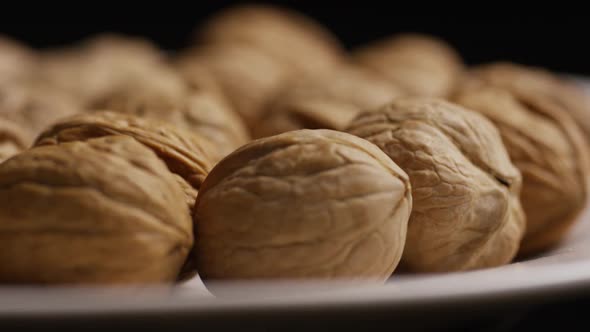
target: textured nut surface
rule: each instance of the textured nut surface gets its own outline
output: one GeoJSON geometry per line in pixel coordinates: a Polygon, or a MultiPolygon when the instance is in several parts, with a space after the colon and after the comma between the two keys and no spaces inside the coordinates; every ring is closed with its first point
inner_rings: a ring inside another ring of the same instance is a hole
{"type": "Polygon", "coordinates": [[[268,55],[250,46],[235,44],[216,44],[200,47],[186,52],[177,60],[177,67],[187,81],[193,82],[204,73],[208,77],[213,77],[225,96],[244,120],[248,126],[252,126],[258,119],[267,101],[274,96],[281,86],[288,78],[288,72],[283,65],[268,55]]]}
{"type": "Polygon", "coordinates": [[[14,123],[0,118],[0,163],[21,151],[27,148],[27,137],[24,130],[14,123]]]}
{"type": "Polygon", "coordinates": [[[348,131],[376,144],[408,174],[412,185],[413,208],[408,227],[408,236],[401,264],[413,271],[451,271],[481,268],[501,265],[510,262],[516,253],[525,228],[525,221],[518,197],[521,184],[521,175],[511,163],[497,130],[489,121],[479,114],[440,100],[419,98],[401,98],[384,107],[379,112],[366,112],[358,116],[352,123],[348,131]]]}
{"type": "Polygon", "coordinates": [[[588,161],[587,148],[580,130],[561,107],[541,94],[521,91],[515,92],[483,84],[479,86],[471,85],[456,95],[455,101],[483,114],[496,124],[513,162],[520,170],[523,176],[523,186],[521,199],[527,219],[527,233],[520,248],[523,254],[533,253],[553,245],[561,239],[580,211],[584,208],[587,196],[587,169],[588,161]]]}
{"type": "Polygon", "coordinates": [[[361,64],[382,74],[396,85],[402,88],[409,94],[418,96],[441,97],[447,96],[451,91],[462,66],[462,62],[458,54],[449,46],[442,41],[421,35],[407,34],[376,42],[357,50],[354,55],[356,60],[361,64]]]}
{"type": "Polygon", "coordinates": [[[183,202],[183,193],[164,164],[152,151],[129,137],[117,136],[51,146],[37,147],[26,151],[0,165],[0,270],[0,281],[15,283],[142,283],[171,282],[176,279],[193,242],[189,210],[183,202]]]}
{"type": "MultiPolygon", "coordinates": [[[[202,137],[185,132],[175,127],[129,115],[109,112],[100,112],[98,113],[82,114],[64,120],[56,124],[42,133],[37,140],[36,145],[44,145],[59,144],[64,142],[81,141],[93,138],[116,135],[123,135],[132,137],[152,150],[163,160],[170,170],[197,190],[212,167],[210,159],[210,143],[202,137]]],[[[194,201],[194,197],[186,197],[190,205],[194,201]]]]}
{"type": "Polygon", "coordinates": [[[330,73],[303,80],[286,86],[274,99],[263,116],[259,120],[253,131],[255,137],[265,137],[296,129],[323,129],[344,130],[351,120],[362,110],[376,108],[402,94],[400,90],[385,79],[370,71],[354,66],[342,66],[330,73]]]}
{"type": "Polygon", "coordinates": [[[49,86],[26,82],[13,83],[0,83],[0,118],[6,119],[17,124],[26,130],[25,134],[27,139],[27,144],[31,143],[35,136],[46,127],[54,123],[60,119],[80,112],[80,107],[76,100],[71,98],[69,95],[62,92],[49,86]]]}
{"type": "Polygon", "coordinates": [[[330,130],[299,130],[254,141],[242,147],[216,165],[201,188],[196,205],[195,222],[199,239],[197,248],[200,276],[210,279],[293,278],[364,278],[386,280],[398,264],[404,246],[407,222],[412,204],[409,181],[406,174],[375,146],[354,136],[330,130]]]}
{"type": "Polygon", "coordinates": [[[103,96],[91,104],[90,108],[97,110],[106,110],[164,121],[188,132],[195,133],[208,139],[213,145],[211,150],[214,163],[218,161],[239,147],[249,141],[249,134],[242,120],[233,110],[227,101],[220,95],[204,90],[200,91],[178,90],[173,94],[152,85],[143,86],[135,84],[119,88],[103,96]]]}
{"type": "Polygon", "coordinates": [[[479,79],[483,80],[492,85],[507,89],[516,93],[522,92],[532,94],[538,94],[558,105],[570,114],[583,131],[588,141],[590,141],[590,97],[572,82],[554,75],[550,72],[541,68],[529,67],[511,63],[494,63],[486,65],[481,65],[474,68],[470,73],[479,79]]]}
{"type": "Polygon", "coordinates": [[[218,43],[245,44],[255,47],[297,71],[309,75],[314,75],[319,72],[327,70],[336,65],[344,56],[344,50],[335,36],[308,17],[293,11],[267,5],[242,5],[226,10],[211,18],[198,32],[198,37],[201,41],[218,43]]]}

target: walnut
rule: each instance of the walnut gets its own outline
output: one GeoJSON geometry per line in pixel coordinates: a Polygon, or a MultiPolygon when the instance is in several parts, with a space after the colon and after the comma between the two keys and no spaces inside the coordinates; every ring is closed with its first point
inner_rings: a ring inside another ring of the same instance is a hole
{"type": "Polygon", "coordinates": [[[79,115],[66,119],[45,130],[37,140],[36,145],[49,145],[75,141],[83,141],[93,138],[116,135],[123,135],[132,137],[152,150],[163,160],[171,172],[178,175],[177,180],[184,183],[180,184],[187,194],[186,200],[189,206],[193,205],[196,193],[212,166],[211,157],[211,146],[207,140],[195,134],[186,132],[173,126],[129,115],[107,112],[99,112],[79,115]],[[194,187],[195,191],[186,190],[190,187],[194,187]]]}
{"type": "Polygon", "coordinates": [[[560,105],[542,92],[521,90],[508,90],[483,83],[479,85],[470,84],[463,87],[454,98],[457,102],[481,113],[486,116],[496,124],[513,162],[520,170],[523,176],[523,186],[521,199],[527,219],[527,231],[521,246],[521,251],[524,255],[534,253],[556,244],[564,235],[584,207],[587,199],[587,171],[588,163],[587,146],[580,130],[560,105]]]}
{"type": "Polygon", "coordinates": [[[270,105],[265,113],[259,120],[253,131],[255,137],[265,137],[296,129],[325,129],[344,130],[349,123],[360,111],[377,107],[388,102],[403,92],[383,78],[370,71],[354,66],[342,66],[338,70],[322,75],[306,79],[286,86],[270,105]]]}
{"type": "Polygon", "coordinates": [[[313,20],[299,13],[283,8],[267,5],[251,5],[235,6],[214,16],[197,31],[197,39],[202,42],[211,43],[245,44],[256,48],[275,58],[296,71],[305,75],[314,75],[319,72],[327,70],[336,65],[344,58],[344,50],[337,38],[313,20]]]}
{"type": "Polygon", "coordinates": [[[201,188],[196,205],[194,221],[199,240],[197,246],[199,274],[206,279],[297,278],[362,278],[386,280],[398,264],[404,246],[407,223],[412,204],[409,181],[406,174],[375,146],[366,141],[344,133],[328,130],[299,130],[253,141],[231,154],[214,167],[201,188]]]}
{"type": "Polygon", "coordinates": [[[119,136],[95,139],[52,146],[37,147],[23,152],[0,165],[0,255],[0,283],[147,283],[172,282],[176,279],[193,243],[192,228],[189,210],[182,200],[182,192],[163,162],[151,151],[131,138],[119,136]]]}
{"type": "Polygon", "coordinates": [[[570,114],[583,131],[587,141],[590,141],[590,96],[573,82],[565,78],[559,77],[544,69],[500,62],[475,67],[470,73],[479,80],[482,80],[492,85],[509,90],[517,94],[521,91],[524,93],[539,94],[557,104],[564,110],[570,114]]]}
{"type": "Polygon", "coordinates": [[[0,118],[0,163],[12,156],[23,150],[27,148],[27,138],[24,133],[24,129],[20,128],[18,125],[6,120],[0,118]]]}
{"type": "Polygon", "coordinates": [[[195,133],[207,138],[213,144],[211,157],[213,162],[218,161],[242,145],[249,141],[249,135],[244,123],[223,97],[212,92],[204,91],[177,90],[172,93],[151,84],[134,84],[118,88],[102,96],[90,104],[89,108],[99,110],[106,110],[160,120],[170,123],[188,132],[195,133]]]}
{"type": "Polygon", "coordinates": [[[26,144],[29,145],[37,134],[46,127],[54,123],[60,119],[78,113],[81,109],[77,101],[61,91],[46,85],[21,81],[23,82],[0,83],[0,118],[14,122],[27,131],[22,133],[26,139],[26,144]]]}
{"type": "Polygon", "coordinates": [[[17,42],[0,35],[0,82],[11,82],[17,80],[25,79],[30,76],[36,65],[36,59],[32,50],[25,46],[20,44],[17,42]]]}
{"type": "Polygon", "coordinates": [[[204,46],[187,51],[177,59],[177,67],[179,71],[188,82],[194,82],[205,76],[215,78],[215,82],[232,105],[248,126],[252,126],[256,123],[269,99],[273,97],[289,77],[289,73],[283,65],[271,57],[254,48],[236,44],[217,44],[204,46]]]}
{"type": "Polygon", "coordinates": [[[457,53],[443,41],[426,36],[410,34],[406,34],[376,42],[355,51],[354,56],[359,63],[382,74],[396,85],[404,89],[407,94],[419,96],[438,97],[447,96],[451,91],[462,68],[462,61],[457,53]]]}
{"type": "Polygon", "coordinates": [[[517,252],[525,227],[525,221],[518,197],[521,185],[521,175],[511,162],[496,128],[483,116],[442,100],[415,97],[398,99],[375,112],[363,112],[352,123],[347,131],[376,144],[409,175],[412,187],[413,208],[408,227],[408,234],[401,265],[409,270],[419,272],[436,272],[466,270],[496,266],[510,262],[517,252]]]}

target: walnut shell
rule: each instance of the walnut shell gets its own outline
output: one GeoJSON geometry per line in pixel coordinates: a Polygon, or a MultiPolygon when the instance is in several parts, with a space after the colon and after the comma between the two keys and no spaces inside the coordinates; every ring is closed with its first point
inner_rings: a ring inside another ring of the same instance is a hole
{"type": "Polygon", "coordinates": [[[405,34],[372,43],[355,51],[354,56],[358,63],[376,71],[384,76],[397,86],[401,87],[407,94],[419,96],[436,97],[444,97],[450,94],[463,65],[460,56],[448,45],[443,41],[427,36],[412,34],[405,34]]]}
{"type": "Polygon", "coordinates": [[[506,63],[500,62],[475,67],[469,74],[476,76],[478,80],[482,80],[492,85],[507,89],[516,93],[520,91],[536,94],[540,94],[558,105],[570,114],[585,134],[587,141],[590,141],[590,96],[583,91],[574,83],[564,78],[559,77],[546,70],[541,68],[529,67],[512,63],[506,63]]]}
{"type": "Polygon", "coordinates": [[[228,103],[221,95],[217,95],[212,92],[202,91],[177,90],[175,94],[171,94],[148,83],[148,86],[140,85],[129,85],[115,90],[94,101],[88,108],[99,110],[106,110],[164,121],[174,125],[189,132],[198,134],[208,139],[212,144],[212,161],[217,162],[249,140],[249,135],[245,125],[242,120],[233,110],[228,103]]]}
{"type": "Polygon", "coordinates": [[[10,83],[0,83],[0,118],[6,119],[15,123],[27,131],[22,133],[25,135],[27,145],[31,143],[35,136],[46,127],[65,117],[78,113],[82,109],[77,101],[61,91],[46,85],[22,81],[18,83],[14,82],[10,83]]]}
{"type": "Polygon", "coordinates": [[[214,16],[197,31],[197,38],[207,43],[245,44],[256,48],[275,58],[296,71],[306,75],[314,75],[320,72],[328,70],[339,63],[344,57],[345,52],[337,38],[313,20],[295,11],[269,5],[251,5],[234,6],[214,16]]]}
{"type": "Polygon", "coordinates": [[[12,158],[0,165],[0,252],[0,282],[11,283],[138,283],[172,282],[176,279],[192,245],[193,239],[189,210],[183,202],[183,193],[162,161],[151,151],[131,138],[118,136],[30,149],[12,158]]]}
{"type": "Polygon", "coordinates": [[[197,249],[200,276],[209,279],[296,278],[363,278],[386,280],[398,264],[405,243],[406,226],[412,203],[407,175],[374,145],[348,134],[327,130],[299,130],[253,141],[231,154],[214,167],[202,186],[197,199],[194,220],[199,238],[197,249]]]}
{"type": "Polygon", "coordinates": [[[376,112],[366,112],[358,116],[352,123],[348,131],[376,144],[409,175],[412,186],[413,208],[408,227],[408,235],[402,259],[402,265],[410,271],[427,272],[456,271],[497,266],[510,262],[517,252],[525,227],[525,221],[518,197],[521,184],[521,175],[511,162],[496,128],[483,116],[442,100],[415,97],[398,99],[376,112]]]}
{"type": "Polygon", "coordinates": [[[30,76],[36,65],[36,59],[32,51],[27,47],[19,43],[1,35],[0,36],[0,82],[11,82],[25,79],[30,76]]]}
{"type": "Polygon", "coordinates": [[[587,199],[587,175],[588,161],[587,148],[580,130],[566,112],[556,103],[542,93],[534,93],[522,91],[512,91],[484,84],[477,86],[471,85],[458,92],[455,98],[457,102],[483,114],[495,123],[499,130],[512,160],[523,174],[523,186],[521,200],[527,219],[527,231],[521,246],[521,253],[526,254],[534,253],[551,246],[561,239],[584,207],[587,199]]]}
{"type": "MultiPolygon", "coordinates": [[[[75,141],[83,141],[93,138],[116,135],[130,136],[151,149],[163,160],[171,172],[178,175],[177,179],[184,181],[194,188],[198,190],[212,166],[209,141],[197,135],[185,132],[173,126],[129,115],[109,112],[82,114],[64,120],[45,130],[37,139],[36,146],[49,145],[75,141]]],[[[192,206],[194,202],[194,192],[185,190],[190,196],[185,197],[188,205],[192,206]]],[[[182,184],[183,189],[188,186],[182,184]]]]}
{"type": "Polygon", "coordinates": [[[17,125],[9,121],[0,118],[0,163],[16,154],[21,151],[27,148],[27,138],[25,134],[24,135],[25,130],[21,128],[17,125]]]}
{"type": "Polygon", "coordinates": [[[344,130],[351,120],[361,111],[367,109],[372,109],[388,102],[402,93],[399,89],[380,76],[370,71],[354,66],[342,66],[330,73],[306,79],[286,86],[270,105],[265,113],[259,120],[253,131],[254,137],[265,137],[296,129],[323,129],[344,130]]]}
{"type": "Polygon", "coordinates": [[[254,48],[243,45],[233,44],[214,44],[193,49],[184,53],[177,61],[177,67],[179,71],[187,81],[194,82],[203,76],[213,77],[226,98],[231,102],[234,109],[241,116],[248,126],[252,126],[256,123],[269,99],[273,97],[288,78],[289,72],[281,63],[264,53],[254,48]]]}

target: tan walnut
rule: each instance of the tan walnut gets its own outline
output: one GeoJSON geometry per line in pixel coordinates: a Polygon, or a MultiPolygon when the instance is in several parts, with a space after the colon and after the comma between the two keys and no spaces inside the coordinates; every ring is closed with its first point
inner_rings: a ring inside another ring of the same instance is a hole
{"type": "Polygon", "coordinates": [[[212,144],[212,161],[216,162],[250,140],[249,135],[245,125],[242,120],[233,110],[227,101],[222,96],[212,91],[200,90],[192,91],[187,88],[177,90],[173,93],[169,93],[165,90],[151,84],[130,84],[125,86],[121,86],[93,101],[88,107],[93,110],[106,110],[164,121],[189,132],[198,134],[208,139],[212,144]]]}
{"type": "Polygon", "coordinates": [[[517,94],[524,93],[541,95],[545,98],[556,104],[571,115],[578,125],[583,131],[588,142],[590,142],[590,96],[572,81],[556,75],[545,69],[520,65],[512,63],[499,62],[474,67],[469,74],[492,85],[509,90],[513,93],[517,94]]]}
{"type": "Polygon", "coordinates": [[[37,60],[32,50],[25,46],[9,38],[0,35],[0,82],[11,82],[26,79],[34,72],[37,60]]]}
{"type": "Polygon", "coordinates": [[[585,206],[588,193],[587,184],[588,170],[588,161],[587,146],[581,131],[560,105],[544,94],[534,91],[508,90],[483,83],[478,85],[472,82],[459,91],[455,97],[457,102],[483,114],[496,124],[513,162],[520,170],[523,176],[523,185],[521,200],[527,219],[527,231],[521,246],[521,254],[532,254],[556,244],[561,239],[585,206]]]}
{"type": "Polygon", "coordinates": [[[6,283],[74,283],[79,284],[108,283],[155,283],[175,281],[193,243],[192,227],[189,210],[183,201],[183,193],[164,164],[152,151],[129,137],[115,136],[52,146],[37,147],[23,152],[0,165],[0,277],[0,281],[6,283]]]}
{"type": "Polygon", "coordinates": [[[26,134],[24,134],[25,130],[21,128],[16,124],[6,120],[0,118],[0,163],[9,158],[28,147],[27,141],[28,142],[26,134]]]}
{"type": "Polygon", "coordinates": [[[436,99],[415,97],[398,99],[376,112],[366,112],[358,116],[347,130],[376,144],[409,175],[412,186],[413,208],[408,227],[408,234],[401,265],[408,270],[418,272],[433,272],[456,271],[490,267],[509,263],[516,254],[525,229],[525,221],[518,197],[521,185],[521,175],[511,162],[497,130],[492,123],[479,114],[450,103],[436,99]]]}
{"type": "Polygon", "coordinates": [[[314,75],[320,72],[328,70],[344,59],[345,53],[340,43],[335,36],[310,18],[292,10],[268,5],[249,5],[236,6],[221,12],[214,16],[196,31],[198,41],[208,43],[218,43],[241,44],[254,47],[274,58],[300,74],[307,75],[314,75]]]}
{"type": "Polygon", "coordinates": [[[445,97],[451,92],[463,65],[460,57],[452,48],[443,41],[426,36],[411,34],[405,34],[372,43],[357,50],[353,54],[358,63],[372,69],[388,78],[392,83],[402,88],[408,95],[435,97],[445,97]]]}
{"type": "Polygon", "coordinates": [[[323,129],[344,130],[351,120],[361,111],[376,108],[402,94],[401,89],[393,85],[389,81],[366,69],[351,65],[339,67],[331,72],[302,80],[285,86],[269,105],[266,112],[262,115],[253,131],[254,137],[265,137],[296,129],[323,129]]]}
{"type": "Polygon", "coordinates": [[[93,138],[122,135],[132,137],[155,152],[158,157],[165,163],[171,172],[175,174],[177,180],[186,192],[186,201],[191,208],[198,190],[212,166],[211,158],[210,143],[204,138],[195,134],[189,133],[173,126],[130,115],[108,112],[100,112],[79,115],[65,119],[44,131],[37,139],[36,145],[51,145],[75,141],[83,141],[93,138]]]}
{"type": "Polygon", "coordinates": [[[404,246],[407,223],[412,204],[410,184],[406,174],[373,144],[348,134],[329,130],[299,130],[253,141],[231,154],[214,167],[201,188],[196,205],[194,221],[199,240],[197,246],[199,274],[206,279],[329,278],[335,279],[344,278],[386,280],[397,266],[404,246]]]}

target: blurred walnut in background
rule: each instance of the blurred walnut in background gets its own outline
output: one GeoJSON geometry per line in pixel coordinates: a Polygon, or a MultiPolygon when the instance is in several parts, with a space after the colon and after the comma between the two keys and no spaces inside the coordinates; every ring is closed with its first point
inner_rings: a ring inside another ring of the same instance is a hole
{"type": "Polygon", "coordinates": [[[305,79],[285,86],[269,104],[266,111],[259,120],[253,131],[255,137],[264,137],[298,129],[325,129],[344,130],[351,120],[361,111],[375,108],[384,104],[402,93],[399,88],[390,83],[385,79],[370,71],[363,68],[351,65],[343,65],[330,72],[305,79]]]}
{"type": "Polygon", "coordinates": [[[463,66],[460,56],[448,45],[443,41],[428,36],[411,34],[405,34],[372,43],[356,50],[353,55],[358,63],[371,69],[384,76],[394,84],[400,87],[409,95],[436,97],[445,97],[450,94],[463,66]]]}
{"type": "Polygon", "coordinates": [[[234,7],[221,12],[211,18],[196,31],[197,41],[208,43],[225,43],[237,45],[246,45],[257,49],[280,61],[284,65],[300,74],[307,75],[313,75],[330,69],[341,61],[345,53],[337,38],[318,23],[300,13],[283,8],[266,5],[244,5],[234,7]]]}
{"type": "Polygon", "coordinates": [[[28,140],[24,129],[19,127],[18,125],[7,120],[0,118],[0,163],[9,158],[28,147],[28,140]]]}
{"type": "Polygon", "coordinates": [[[183,192],[164,163],[149,149],[128,136],[102,138],[30,149],[0,165],[0,260],[0,283],[71,283],[80,284],[97,283],[106,284],[171,283],[176,280],[193,244],[192,226],[188,208],[183,202],[183,192]]]}
{"type": "Polygon", "coordinates": [[[386,280],[397,266],[404,247],[407,223],[412,206],[408,176],[373,144],[348,134],[329,130],[299,130],[253,141],[239,149],[216,165],[205,181],[199,193],[195,211],[199,273],[206,279],[236,279],[277,278],[290,279],[309,278],[386,280]]]}
{"type": "Polygon", "coordinates": [[[401,263],[408,270],[419,272],[433,272],[458,271],[497,266],[509,263],[516,254],[525,229],[525,220],[519,200],[522,177],[512,164],[496,128],[483,116],[442,100],[423,98],[400,98],[377,111],[361,113],[352,123],[348,131],[377,145],[408,174],[412,185],[413,208],[408,227],[407,239],[401,263]]]}
{"type": "Polygon", "coordinates": [[[0,83],[16,81],[25,79],[34,73],[36,57],[33,51],[25,46],[4,36],[0,35],[0,83]]]}
{"type": "Polygon", "coordinates": [[[587,197],[588,157],[588,148],[581,131],[562,105],[557,102],[542,90],[524,88],[515,81],[515,86],[502,88],[478,79],[478,71],[459,88],[454,99],[459,103],[481,113],[493,121],[498,128],[512,160],[523,174],[523,187],[521,198],[524,210],[527,217],[527,231],[520,250],[524,254],[535,253],[556,244],[564,235],[585,205],[587,197]]]}

